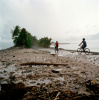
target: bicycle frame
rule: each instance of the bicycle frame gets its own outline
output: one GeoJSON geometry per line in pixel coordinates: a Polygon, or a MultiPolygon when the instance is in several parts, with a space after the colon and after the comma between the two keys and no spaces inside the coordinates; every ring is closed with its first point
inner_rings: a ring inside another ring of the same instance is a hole
{"type": "Polygon", "coordinates": [[[85,52],[85,54],[89,54],[90,52],[89,48],[84,47],[86,48],[83,49],[81,45],[80,48],[77,49],[77,51],[80,55],[82,52],[85,52]]]}

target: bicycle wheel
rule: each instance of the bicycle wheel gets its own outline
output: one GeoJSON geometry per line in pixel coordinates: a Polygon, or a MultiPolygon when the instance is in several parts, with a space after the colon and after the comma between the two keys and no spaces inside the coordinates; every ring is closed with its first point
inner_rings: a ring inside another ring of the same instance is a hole
{"type": "Polygon", "coordinates": [[[87,54],[87,56],[90,52],[91,51],[87,48],[85,48],[85,54],[87,54]]]}
{"type": "Polygon", "coordinates": [[[82,49],[80,48],[78,48],[77,51],[80,55],[82,53],[82,49]]]}

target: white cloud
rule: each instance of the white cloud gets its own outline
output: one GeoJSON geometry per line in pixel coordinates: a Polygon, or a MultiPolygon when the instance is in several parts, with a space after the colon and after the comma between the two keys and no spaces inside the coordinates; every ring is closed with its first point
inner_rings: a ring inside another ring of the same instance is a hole
{"type": "Polygon", "coordinates": [[[3,39],[7,39],[11,40],[11,35],[10,31],[14,28],[12,27],[18,25],[23,28],[23,27],[27,29],[31,34],[37,36],[37,38],[40,38],[46,36],[50,37],[54,40],[65,40],[65,38],[74,37],[78,37],[82,36],[93,35],[97,33],[99,33],[99,0],[0,0],[0,23],[1,21],[0,28],[0,37],[3,39]]]}
{"type": "Polygon", "coordinates": [[[5,49],[10,47],[14,45],[12,41],[13,40],[1,39],[0,37],[0,49],[5,49]]]}

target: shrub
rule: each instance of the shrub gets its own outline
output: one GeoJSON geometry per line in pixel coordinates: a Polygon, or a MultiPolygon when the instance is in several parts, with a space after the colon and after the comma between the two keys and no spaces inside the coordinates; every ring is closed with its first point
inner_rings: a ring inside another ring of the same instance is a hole
{"type": "Polygon", "coordinates": [[[52,39],[47,37],[43,37],[45,38],[41,38],[38,42],[38,45],[41,47],[46,47],[46,48],[50,47],[51,41],[52,39]]]}

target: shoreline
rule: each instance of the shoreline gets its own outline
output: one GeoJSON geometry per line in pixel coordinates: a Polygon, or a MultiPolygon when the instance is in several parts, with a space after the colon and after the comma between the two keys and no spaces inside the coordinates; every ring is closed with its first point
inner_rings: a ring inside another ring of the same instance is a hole
{"type": "MultiPolygon", "coordinates": [[[[73,52],[77,52],[77,50],[70,50],[62,48],[59,48],[59,50],[61,50],[73,52]]],[[[99,55],[99,52],[95,52],[91,51],[90,53],[94,55],[99,55]]],[[[54,49],[54,47],[50,47],[49,49],[54,49]]]]}
{"type": "MultiPolygon", "coordinates": [[[[73,52],[77,52],[77,50],[72,50],[61,48],[58,49],[61,50],[73,52]]],[[[32,46],[32,48],[37,50],[40,49],[45,49],[42,47],[32,46]]],[[[90,53],[94,55],[99,55],[99,52],[91,51],[90,53]]],[[[13,46],[5,49],[1,49],[0,51],[10,49],[15,47],[13,46]]],[[[48,47],[50,48],[44,48],[47,49],[53,49],[54,50],[56,48],[52,47],[48,47]]],[[[25,47],[21,47],[19,48],[23,48],[25,47]]],[[[67,44],[68,44],[68,43],[67,42],[67,44]]]]}
{"type": "MultiPolygon", "coordinates": [[[[76,50],[66,50],[67,49],[59,48],[59,53],[58,54],[56,54],[57,56],[66,56],[71,58],[74,59],[75,57],[77,58],[77,57],[80,58],[82,60],[86,58],[88,62],[92,63],[92,64],[95,64],[99,66],[99,62],[98,61],[96,61],[96,59],[99,59],[99,52],[91,52],[87,55],[84,52],[80,54],[78,54],[78,52],[76,50]],[[85,58],[83,56],[85,54],[85,58]],[[78,56],[76,57],[76,56],[78,56]],[[84,58],[82,59],[82,58],[84,58]],[[70,56],[71,56],[71,57],[70,56]]],[[[0,52],[5,51],[5,50],[10,50],[12,49],[15,48],[19,50],[19,49],[34,49],[34,50],[39,50],[39,51],[42,51],[47,53],[50,53],[52,55],[55,54],[55,49],[53,47],[50,47],[50,48],[41,48],[41,47],[36,47],[35,45],[34,47],[31,48],[24,48],[24,47],[11,47],[3,50],[0,50],[0,52]]]]}

